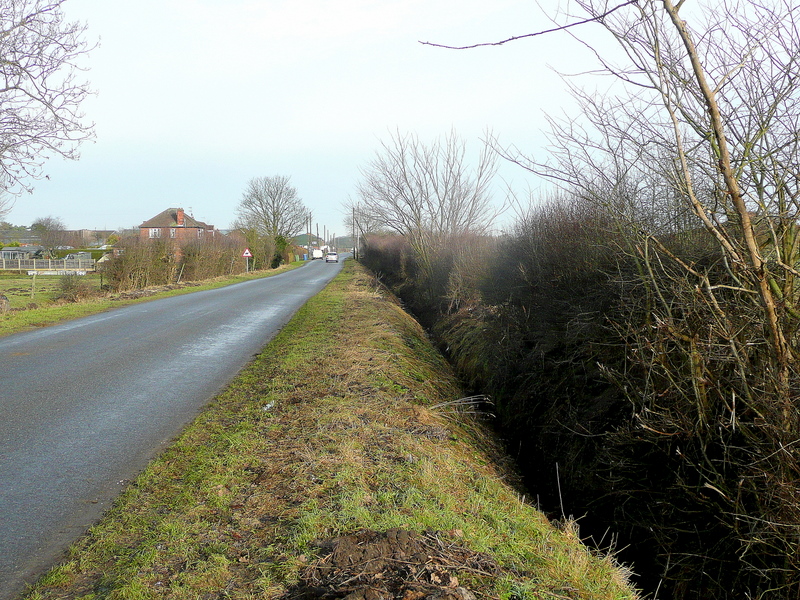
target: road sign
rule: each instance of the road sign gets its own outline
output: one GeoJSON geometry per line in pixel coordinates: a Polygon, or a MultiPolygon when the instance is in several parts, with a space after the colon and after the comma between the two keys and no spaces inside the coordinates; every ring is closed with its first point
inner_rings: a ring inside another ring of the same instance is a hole
{"type": "Polygon", "coordinates": [[[249,258],[253,256],[249,248],[246,248],[243,253],[242,256],[242,257],[249,258]]]}

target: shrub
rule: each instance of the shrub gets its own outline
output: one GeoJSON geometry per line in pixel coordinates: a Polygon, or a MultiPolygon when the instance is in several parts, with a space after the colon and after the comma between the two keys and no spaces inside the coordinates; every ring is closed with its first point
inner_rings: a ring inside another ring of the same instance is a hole
{"type": "Polygon", "coordinates": [[[67,274],[60,277],[54,299],[70,302],[77,302],[96,295],[96,291],[91,284],[82,277],[76,274],[67,274]]]}
{"type": "Polygon", "coordinates": [[[181,248],[180,266],[178,272],[178,279],[186,281],[197,281],[244,271],[245,263],[241,256],[242,250],[242,243],[226,236],[216,236],[212,239],[196,240],[184,244],[181,248]]]}
{"type": "Polygon", "coordinates": [[[520,218],[511,234],[493,243],[471,245],[481,258],[455,251],[439,263],[449,267],[446,302],[431,302],[401,238],[371,238],[364,261],[388,283],[397,283],[408,308],[426,311],[425,319],[472,392],[491,395],[501,429],[543,507],[558,516],[581,515],[581,532],[600,540],[609,528],[626,548],[619,556],[635,560],[641,584],[679,598],[727,598],[734,587],[753,597],[795,598],[800,588],[800,500],[795,493],[800,476],[800,454],[795,450],[797,409],[780,402],[767,347],[767,328],[755,296],[736,282],[737,275],[722,258],[719,246],[690,222],[655,239],[642,224],[617,222],[575,199],[542,207],[520,218]]]}

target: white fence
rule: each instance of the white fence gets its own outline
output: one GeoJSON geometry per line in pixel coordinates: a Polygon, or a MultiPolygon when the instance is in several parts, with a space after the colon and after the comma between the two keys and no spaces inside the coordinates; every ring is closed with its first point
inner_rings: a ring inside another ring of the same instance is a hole
{"type": "Polygon", "coordinates": [[[0,259],[0,270],[39,271],[73,272],[82,271],[96,271],[96,261],[93,259],[0,259]]]}

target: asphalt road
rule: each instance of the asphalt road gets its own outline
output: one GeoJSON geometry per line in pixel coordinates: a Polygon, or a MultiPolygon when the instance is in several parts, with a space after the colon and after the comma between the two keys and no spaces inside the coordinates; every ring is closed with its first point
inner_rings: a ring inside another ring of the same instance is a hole
{"type": "Polygon", "coordinates": [[[66,548],[103,514],[127,481],[135,477],[153,456],[165,448],[198,412],[265,345],[309,298],[322,289],[341,268],[341,264],[313,261],[299,269],[226,287],[141,303],[36,331],[0,338],[0,600],[12,599],[60,558],[66,548]]]}

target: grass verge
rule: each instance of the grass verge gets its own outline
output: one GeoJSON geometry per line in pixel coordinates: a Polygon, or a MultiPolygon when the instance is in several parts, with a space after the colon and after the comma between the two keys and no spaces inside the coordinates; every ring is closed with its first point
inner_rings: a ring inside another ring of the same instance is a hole
{"type": "MultiPolygon", "coordinates": [[[[146,301],[162,297],[177,295],[226,286],[251,279],[272,276],[307,264],[301,261],[283,265],[273,270],[262,270],[234,276],[217,278],[200,282],[189,282],[127,292],[105,294],[75,302],[53,302],[52,298],[58,288],[59,276],[39,276],[36,285],[37,301],[33,310],[13,310],[0,315],[0,336],[7,335],[39,327],[52,325],[63,321],[87,316],[129,304],[146,301]]],[[[26,304],[16,297],[25,287],[30,288],[32,277],[23,278],[0,277],[0,293],[9,290],[13,290],[7,294],[13,308],[22,307],[26,304]]],[[[99,276],[86,276],[93,282],[99,281],[99,276]]]]}
{"type": "MultiPolygon", "coordinates": [[[[341,274],[305,307],[184,433],[125,490],[106,517],[72,548],[66,558],[27,593],[29,600],[80,598],[85,599],[343,598],[372,600],[390,571],[367,571],[368,560],[348,560],[359,571],[326,588],[320,573],[344,573],[344,567],[333,568],[331,549],[348,535],[363,531],[384,532],[384,539],[409,539],[405,532],[424,537],[424,556],[391,555],[384,563],[418,579],[444,581],[442,586],[453,599],[636,599],[625,572],[610,556],[594,554],[581,544],[574,524],[555,528],[539,511],[522,500],[512,472],[479,418],[458,410],[461,391],[445,361],[428,342],[422,330],[360,266],[348,260],[341,274]],[[433,570],[433,541],[459,559],[433,570]]],[[[401,597],[408,600],[432,597],[408,587],[401,597]]]]}

